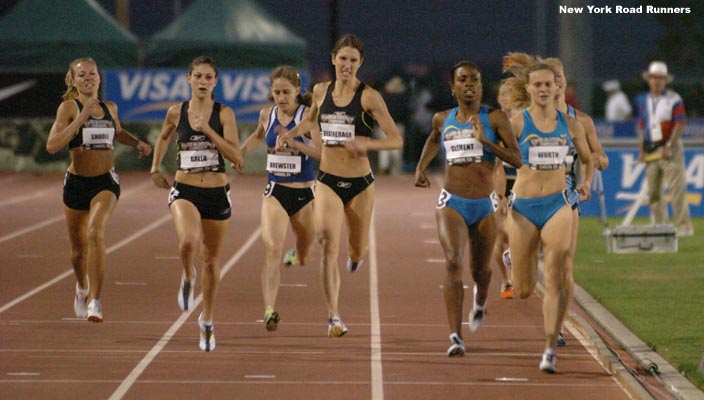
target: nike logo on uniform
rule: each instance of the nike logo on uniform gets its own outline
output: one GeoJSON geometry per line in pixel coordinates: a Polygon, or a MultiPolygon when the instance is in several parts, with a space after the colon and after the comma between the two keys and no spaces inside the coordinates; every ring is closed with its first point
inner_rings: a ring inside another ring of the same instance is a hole
{"type": "Polygon", "coordinates": [[[36,85],[37,81],[38,80],[35,79],[22,82],[0,89],[0,101],[4,100],[13,96],[18,93],[28,89],[36,85]]]}

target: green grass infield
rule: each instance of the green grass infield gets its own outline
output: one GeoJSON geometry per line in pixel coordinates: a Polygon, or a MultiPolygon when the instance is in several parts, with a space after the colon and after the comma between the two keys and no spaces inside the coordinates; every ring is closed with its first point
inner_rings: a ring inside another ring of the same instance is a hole
{"type": "MultiPolygon", "coordinates": [[[[597,218],[581,218],[574,272],[576,282],[586,290],[646,343],[665,358],[699,388],[704,389],[704,375],[696,370],[704,352],[704,244],[704,219],[694,219],[695,236],[678,239],[678,253],[648,254],[611,254],[606,252],[606,238],[603,234],[604,228],[597,218]]],[[[620,224],[620,220],[613,219],[608,222],[611,227],[620,224]]],[[[647,219],[636,219],[633,224],[647,224],[647,219]]]]}

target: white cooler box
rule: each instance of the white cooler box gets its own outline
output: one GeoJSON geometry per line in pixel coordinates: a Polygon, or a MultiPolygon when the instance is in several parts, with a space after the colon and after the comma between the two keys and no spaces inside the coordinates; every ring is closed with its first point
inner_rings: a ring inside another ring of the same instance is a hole
{"type": "Polygon", "coordinates": [[[609,233],[607,239],[607,251],[610,253],[657,253],[678,252],[678,240],[676,234],[676,227],[672,224],[660,224],[658,225],[639,225],[619,226],[612,229],[609,233]]]}

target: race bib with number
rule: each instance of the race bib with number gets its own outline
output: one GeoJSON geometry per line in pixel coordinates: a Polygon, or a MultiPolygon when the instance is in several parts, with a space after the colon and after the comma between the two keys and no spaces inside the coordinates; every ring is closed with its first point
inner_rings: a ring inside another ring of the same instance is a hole
{"type": "Polygon", "coordinates": [[[201,150],[180,150],[180,169],[186,172],[193,173],[191,172],[217,171],[219,166],[219,152],[215,149],[205,149],[201,150]]]}
{"type": "Polygon", "coordinates": [[[301,172],[302,162],[302,158],[299,156],[284,154],[267,154],[267,165],[266,170],[276,176],[283,177],[287,177],[301,172]]]}
{"type": "Polygon", "coordinates": [[[114,127],[84,127],[82,130],[83,147],[86,149],[112,149],[114,148],[113,144],[115,133],[114,127]]]}
{"type": "Polygon", "coordinates": [[[530,168],[536,170],[552,170],[557,169],[564,164],[569,150],[566,138],[550,137],[546,138],[540,138],[532,139],[530,143],[528,158],[530,168]]]}
{"type": "Polygon", "coordinates": [[[445,133],[444,146],[446,153],[446,158],[449,165],[459,165],[471,163],[481,163],[483,154],[483,145],[478,139],[474,138],[472,129],[463,129],[461,130],[453,130],[445,133]]]}
{"type": "Polygon", "coordinates": [[[333,123],[324,123],[322,121],[320,125],[321,129],[321,135],[322,143],[327,146],[331,146],[342,145],[346,142],[351,141],[355,139],[355,125],[351,124],[333,123]]]}

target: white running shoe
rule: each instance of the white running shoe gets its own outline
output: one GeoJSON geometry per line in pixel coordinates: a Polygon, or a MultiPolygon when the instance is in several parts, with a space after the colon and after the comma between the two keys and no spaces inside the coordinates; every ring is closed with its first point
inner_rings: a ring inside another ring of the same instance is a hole
{"type": "Polygon", "coordinates": [[[76,283],[76,288],[74,300],[74,311],[77,318],[86,319],[87,315],[88,298],[89,292],[89,287],[84,288],[86,289],[81,289],[78,283],[76,283]]]}
{"type": "Polygon", "coordinates": [[[348,258],[346,265],[347,270],[352,273],[356,272],[361,266],[362,265],[364,260],[362,259],[359,260],[355,262],[352,261],[351,258],[348,258]]]}
{"type": "Polygon", "coordinates": [[[87,307],[87,311],[86,313],[88,321],[99,323],[103,322],[103,317],[101,304],[99,299],[94,299],[89,302],[87,307]]]}
{"type": "Polygon", "coordinates": [[[449,337],[451,344],[447,351],[448,357],[463,357],[466,351],[464,342],[457,333],[452,333],[449,337]]]}
{"type": "Polygon", "coordinates": [[[475,284],[473,291],[473,308],[469,314],[469,324],[471,332],[474,332],[478,330],[484,322],[487,313],[486,304],[480,307],[476,301],[477,292],[478,290],[475,284]]]}
{"type": "Polygon", "coordinates": [[[551,348],[549,348],[543,353],[542,358],[539,367],[541,371],[552,374],[556,373],[556,355],[555,351],[551,348]]]}
{"type": "Polygon", "coordinates": [[[471,332],[475,332],[481,327],[484,322],[486,315],[486,308],[480,310],[476,309],[471,310],[469,314],[469,325],[471,332]]]}
{"type": "Polygon", "coordinates": [[[211,351],[215,348],[216,344],[214,333],[214,323],[206,324],[202,321],[202,312],[198,318],[198,323],[200,330],[200,338],[199,345],[200,349],[207,352],[211,351]]]}
{"type": "Polygon", "coordinates": [[[347,327],[341,319],[337,316],[329,318],[328,323],[328,337],[332,338],[344,336],[348,331],[347,327]]]}
{"type": "Polygon", "coordinates": [[[196,281],[196,271],[194,267],[193,272],[193,278],[189,280],[183,274],[182,276],[179,290],[177,298],[180,309],[185,312],[192,309],[194,301],[194,292],[196,281]]]}

